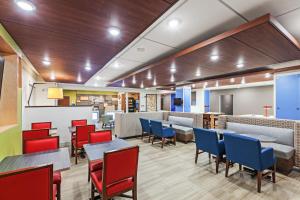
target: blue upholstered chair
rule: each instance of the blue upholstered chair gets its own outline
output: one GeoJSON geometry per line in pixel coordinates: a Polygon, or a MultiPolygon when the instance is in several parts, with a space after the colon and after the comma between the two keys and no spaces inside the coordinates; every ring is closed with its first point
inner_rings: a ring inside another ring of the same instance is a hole
{"type": "Polygon", "coordinates": [[[198,157],[199,154],[205,152],[209,153],[209,162],[211,158],[211,154],[215,155],[216,157],[216,173],[218,173],[219,165],[219,163],[223,157],[225,153],[224,141],[223,140],[219,141],[218,136],[216,132],[211,130],[199,128],[194,128],[195,139],[196,147],[195,163],[197,163],[198,157]]]}
{"type": "Polygon", "coordinates": [[[140,118],[140,121],[142,129],[142,139],[143,141],[143,137],[146,135],[150,136],[149,137],[149,141],[150,143],[151,134],[152,134],[150,122],[148,119],[140,118]]]}
{"type": "Polygon", "coordinates": [[[257,191],[261,193],[261,182],[263,171],[267,169],[271,169],[272,175],[272,180],[275,184],[276,160],[272,148],[261,148],[261,142],[257,139],[236,134],[224,133],[224,138],[226,153],[226,171],[225,176],[228,177],[229,166],[230,162],[232,163],[236,163],[240,164],[240,170],[242,164],[257,171],[257,191]]]}
{"type": "Polygon", "coordinates": [[[168,139],[172,139],[172,140],[175,146],[176,144],[176,132],[170,127],[164,127],[162,126],[162,122],[151,120],[150,119],[151,128],[153,136],[152,141],[152,145],[154,141],[157,138],[161,139],[162,143],[161,148],[163,148],[164,144],[167,138],[168,139]]]}

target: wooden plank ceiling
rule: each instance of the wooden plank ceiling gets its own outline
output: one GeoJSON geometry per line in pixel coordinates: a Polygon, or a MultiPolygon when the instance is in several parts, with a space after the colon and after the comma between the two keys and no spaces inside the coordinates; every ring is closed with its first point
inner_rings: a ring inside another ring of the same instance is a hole
{"type": "Polygon", "coordinates": [[[149,26],[160,16],[174,4],[178,0],[144,0],[140,1],[124,0],[96,0],[90,1],[84,0],[80,1],[70,0],[32,0],[36,7],[35,12],[26,12],[17,7],[13,0],[0,0],[0,22],[12,36],[41,75],[46,81],[50,81],[51,72],[55,72],[57,82],[75,83],[79,73],[83,82],[86,81],[95,73],[100,69],[113,57],[124,48],[149,26]],[[110,36],[108,32],[109,27],[118,27],[122,33],[117,37],[110,36]],[[41,63],[46,56],[51,60],[51,66],[47,67],[41,63]],[[93,69],[88,72],[84,71],[84,67],[88,61],[93,69]]]}
{"type": "Polygon", "coordinates": [[[121,87],[124,79],[125,87],[140,87],[142,82],[144,87],[152,87],[155,78],[157,86],[173,86],[179,82],[180,84],[197,82],[216,78],[217,77],[223,77],[235,75],[241,75],[250,71],[259,71],[268,69],[266,66],[273,64],[300,59],[300,45],[273,17],[268,14],[255,20],[240,26],[235,29],[231,30],[176,53],[159,61],[143,67],[135,71],[111,81],[110,86],[121,87]],[[169,69],[173,67],[177,69],[173,74],[169,69]],[[212,60],[211,56],[217,55],[219,59],[212,60]],[[134,76],[136,80],[136,84],[131,83],[134,76]],[[242,64],[244,67],[237,67],[238,64],[242,64]],[[152,79],[148,79],[149,74],[151,74],[152,79]],[[173,75],[174,82],[170,79],[173,75]]]}

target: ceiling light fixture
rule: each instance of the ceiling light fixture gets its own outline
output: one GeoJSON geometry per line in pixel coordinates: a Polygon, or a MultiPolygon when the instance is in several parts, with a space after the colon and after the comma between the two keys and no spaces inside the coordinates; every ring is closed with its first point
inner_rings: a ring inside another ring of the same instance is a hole
{"type": "Polygon", "coordinates": [[[234,77],[233,79],[232,77],[230,80],[231,83],[234,83],[235,81],[234,77]]]}
{"type": "Polygon", "coordinates": [[[245,84],[246,82],[245,77],[242,77],[241,84],[245,84]]]}
{"type": "Polygon", "coordinates": [[[143,81],[140,86],[141,88],[145,88],[144,87],[143,81]]]}
{"type": "Polygon", "coordinates": [[[98,87],[98,84],[96,83],[94,83],[94,87],[98,87]]]}
{"type": "Polygon", "coordinates": [[[195,88],[196,85],[194,84],[192,84],[192,88],[195,88]]]}
{"type": "Polygon", "coordinates": [[[119,68],[120,66],[119,62],[118,63],[117,61],[113,64],[114,68],[119,68]]]}
{"type": "Polygon", "coordinates": [[[202,75],[201,74],[200,71],[197,71],[195,75],[198,77],[202,75]]]}
{"type": "Polygon", "coordinates": [[[235,66],[238,68],[243,68],[244,67],[244,63],[240,63],[235,66]]]}
{"type": "Polygon", "coordinates": [[[271,76],[271,74],[270,73],[266,73],[265,76],[265,78],[270,78],[271,76]]]}
{"type": "Polygon", "coordinates": [[[153,84],[153,86],[156,86],[157,84],[156,79],[154,79],[153,84]]]}
{"type": "Polygon", "coordinates": [[[174,82],[175,80],[174,75],[171,75],[170,82],[174,82]]]}
{"type": "Polygon", "coordinates": [[[219,56],[217,55],[213,55],[209,58],[213,61],[217,61],[219,58],[219,56]]]}
{"type": "Polygon", "coordinates": [[[215,86],[218,87],[219,87],[219,82],[217,80],[215,86]]]}
{"type": "Polygon", "coordinates": [[[51,80],[55,80],[56,78],[55,73],[53,72],[51,72],[50,77],[51,80]]]}
{"type": "Polygon", "coordinates": [[[16,5],[22,9],[22,10],[29,11],[33,11],[37,8],[35,6],[31,1],[27,0],[15,0],[16,5]]]}
{"type": "Polygon", "coordinates": [[[100,76],[96,76],[96,80],[100,80],[102,78],[100,76]]]}
{"type": "Polygon", "coordinates": [[[47,59],[46,61],[46,59],[41,62],[46,66],[50,66],[51,64],[51,62],[47,59]]]}
{"type": "Polygon", "coordinates": [[[87,62],[85,68],[86,71],[90,71],[92,69],[89,62],[87,62]]]}
{"type": "Polygon", "coordinates": [[[178,19],[172,19],[168,22],[168,26],[173,29],[177,28],[179,26],[180,22],[178,19]]]}
{"type": "Polygon", "coordinates": [[[81,83],[82,82],[81,75],[78,75],[77,80],[78,83],[81,83]]]}
{"type": "Polygon", "coordinates": [[[120,35],[120,29],[116,27],[110,27],[108,30],[108,31],[112,36],[116,36],[120,35]]]}
{"type": "Polygon", "coordinates": [[[150,80],[152,79],[152,75],[150,70],[149,70],[147,75],[147,79],[150,80]]]}
{"type": "Polygon", "coordinates": [[[136,84],[136,79],[134,75],[132,79],[132,84],[136,84]]]}
{"type": "Polygon", "coordinates": [[[122,87],[125,87],[125,81],[123,79],[122,83],[122,87]]]}

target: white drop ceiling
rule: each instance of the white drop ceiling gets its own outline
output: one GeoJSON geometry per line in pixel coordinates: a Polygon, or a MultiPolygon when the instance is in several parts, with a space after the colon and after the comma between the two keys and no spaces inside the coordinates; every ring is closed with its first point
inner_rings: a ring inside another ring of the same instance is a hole
{"type": "Polygon", "coordinates": [[[109,81],[122,75],[136,68],[144,65],[156,59],[169,54],[189,45],[202,41],[236,27],[239,25],[268,13],[270,13],[300,42],[300,0],[251,0],[247,1],[243,0],[180,0],[176,4],[138,37],[126,48],[117,55],[105,66],[88,81],[86,82],[85,86],[105,86],[109,81]],[[168,25],[169,21],[177,18],[180,22],[178,28],[172,30],[168,25]],[[98,75],[102,79],[96,80],[98,75]]]}

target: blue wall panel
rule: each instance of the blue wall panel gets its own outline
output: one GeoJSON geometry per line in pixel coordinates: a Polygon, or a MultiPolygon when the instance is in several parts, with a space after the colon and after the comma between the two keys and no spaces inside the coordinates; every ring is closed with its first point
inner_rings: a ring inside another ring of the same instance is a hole
{"type": "Polygon", "coordinates": [[[204,93],[204,112],[209,112],[210,110],[210,91],[209,90],[205,90],[204,93]]]}
{"type": "Polygon", "coordinates": [[[170,110],[174,112],[175,111],[175,107],[174,103],[175,93],[172,93],[171,96],[171,103],[170,108],[171,106],[170,110]]]}
{"type": "Polygon", "coordinates": [[[184,105],[183,111],[186,112],[191,112],[191,88],[187,87],[184,87],[183,91],[184,93],[184,98],[183,103],[184,103],[183,107],[184,105]]]}
{"type": "Polygon", "coordinates": [[[276,118],[286,119],[290,119],[299,120],[300,118],[299,104],[300,96],[300,75],[296,74],[292,74],[294,75],[278,76],[276,79],[275,89],[276,91],[276,118]]]}
{"type": "MultiPolygon", "coordinates": [[[[183,93],[184,95],[183,90],[183,88],[176,88],[175,98],[176,96],[176,98],[180,98],[183,99],[183,93]]],[[[175,105],[175,111],[178,112],[183,112],[183,105],[175,105]]]]}

